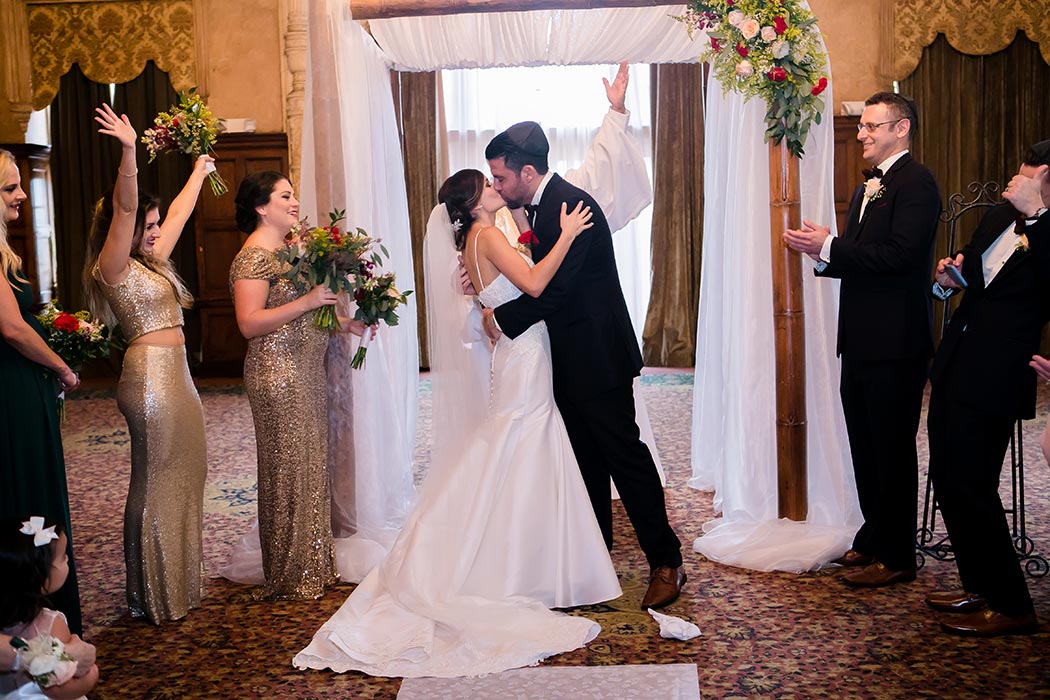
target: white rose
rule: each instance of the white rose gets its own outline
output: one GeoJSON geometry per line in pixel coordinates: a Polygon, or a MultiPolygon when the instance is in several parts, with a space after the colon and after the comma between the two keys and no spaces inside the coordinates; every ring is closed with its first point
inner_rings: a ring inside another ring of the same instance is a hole
{"type": "Polygon", "coordinates": [[[728,14],[727,18],[730,24],[735,27],[738,27],[743,20],[745,19],[745,15],[741,11],[737,10],[733,10],[728,14]]]}
{"type": "Polygon", "coordinates": [[[59,659],[51,654],[35,656],[30,662],[28,668],[28,673],[32,676],[36,677],[52,673],[55,669],[58,663],[59,659]]]}
{"type": "Polygon", "coordinates": [[[751,18],[747,18],[738,27],[745,39],[749,40],[755,37],[760,32],[760,25],[758,21],[751,18]]]}
{"type": "Polygon", "coordinates": [[[790,52],[790,45],[785,40],[778,40],[772,45],[771,49],[773,57],[777,59],[782,59],[790,52]]]}
{"type": "Polygon", "coordinates": [[[776,32],[774,28],[770,26],[766,26],[761,28],[761,37],[767,44],[776,40],[777,36],[776,32]]]}
{"type": "Polygon", "coordinates": [[[876,198],[881,194],[882,186],[880,178],[871,178],[864,182],[865,189],[864,194],[866,198],[870,200],[876,198]]]}
{"type": "Polygon", "coordinates": [[[749,61],[745,59],[738,63],[735,68],[737,75],[744,77],[750,77],[755,73],[752,65],[749,61]]]}

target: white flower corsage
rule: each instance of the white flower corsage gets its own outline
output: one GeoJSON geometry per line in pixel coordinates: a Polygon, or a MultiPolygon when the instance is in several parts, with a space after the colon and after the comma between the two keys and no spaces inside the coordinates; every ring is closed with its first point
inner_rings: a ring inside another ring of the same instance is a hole
{"type": "Polygon", "coordinates": [[[77,663],[66,651],[63,643],[49,635],[40,635],[27,641],[17,637],[12,639],[11,644],[17,651],[20,661],[20,667],[41,689],[65,683],[74,677],[77,669],[77,663]]]}
{"type": "Polygon", "coordinates": [[[870,202],[881,197],[885,189],[881,182],[881,178],[874,177],[865,181],[864,186],[864,195],[866,200],[870,202]]]}

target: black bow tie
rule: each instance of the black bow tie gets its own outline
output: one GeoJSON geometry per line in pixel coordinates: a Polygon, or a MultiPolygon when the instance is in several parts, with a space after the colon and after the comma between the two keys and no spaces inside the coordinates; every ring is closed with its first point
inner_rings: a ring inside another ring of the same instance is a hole
{"type": "Polygon", "coordinates": [[[879,178],[883,177],[884,173],[880,168],[876,167],[871,169],[864,169],[862,172],[864,178],[866,179],[879,178]]]}
{"type": "Polygon", "coordinates": [[[531,225],[535,225],[536,206],[529,204],[525,204],[524,208],[526,215],[531,225]]]}

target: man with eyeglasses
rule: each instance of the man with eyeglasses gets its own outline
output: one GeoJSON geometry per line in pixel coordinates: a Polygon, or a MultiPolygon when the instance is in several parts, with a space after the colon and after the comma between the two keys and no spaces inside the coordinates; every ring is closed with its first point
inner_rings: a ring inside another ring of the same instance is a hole
{"type": "Polygon", "coordinates": [[[941,206],[939,188],[931,172],[907,153],[919,119],[913,102],[895,93],[879,92],[867,99],[856,136],[863,146],[863,158],[875,170],[865,171],[866,182],[857,188],[852,197],[845,232],[836,238],[828,228],[805,220],[801,229],[786,231],[784,243],[816,260],[816,274],[841,279],[837,347],[841,362],[840,390],[863,521],[850,549],[833,562],[850,568],[844,582],[857,587],[881,587],[914,580],[918,477],[916,439],[930,358],[933,350],[931,298],[929,292],[934,240],[941,206]]]}
{"type": "Polygon", "coordinates": [[[928,423],[931,477],[964,590],[929,593],[925,601],[934,610],[956,614],[944,618],[940,625],[948,633],[977,636],[995,636],[1036,632],[1038,623],[999,495],[1000,472],[1016,420],[1035,417],[1036,372],[1046,375],[1047,363],[1037,355],[1043,330],[1050,316],[1050,139],[1031,146],[1022,157],[1022,166],[1003,192],[1004,202],[986,211],[969,242],[958,254],[938,262],[934,293],[942,297],[962,291],[962,298],[947,327],[933,362],[928,423]]]}

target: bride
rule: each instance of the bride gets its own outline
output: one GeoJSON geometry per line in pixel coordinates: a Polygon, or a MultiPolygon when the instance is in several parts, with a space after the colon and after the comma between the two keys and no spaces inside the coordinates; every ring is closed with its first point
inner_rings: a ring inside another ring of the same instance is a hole
{"type": "MultiPolygon", "coordinates": [[[[539,322],[516,339],[500,338],[493,351],[485,416],[463,440],[434,463],[422,487],[419,501],[387,556],[364,580],[293,662],[300,669],[358,670],[373,675],[402,677],[479,675],[529,665],[549,656],[578,648],[596,637],[600,626],[589,620],[547,609],[593,604],[622,594],[553,396],[547,327],[539,322]]],[[[551,253],[536,265],[513,248],[494,223],[504,201],[478,170],[463,170],[448,178],[438,194],[446,214],[446,240],[464,253],[465,265],[482,302],[493,308],[524,293],[539,295],[562,262],[574,238],[589,227],[590,209],[562,210],[560,238],[551,253]]],[[[433,329],[447,334],[459,329],[433,329]]]]}

